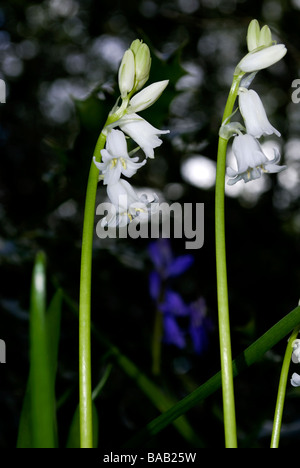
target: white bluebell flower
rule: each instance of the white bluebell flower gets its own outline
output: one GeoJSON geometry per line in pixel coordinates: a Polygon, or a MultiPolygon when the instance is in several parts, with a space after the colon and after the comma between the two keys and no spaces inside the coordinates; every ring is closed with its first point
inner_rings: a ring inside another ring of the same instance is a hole
{"type": "Polygon", "coordinates": [[[267,117],[264,107],[260,98],[258,94],[253,90],[249,90],[246,88],[240,87],[239,92],[239,105],[240,111],[244,119],[245,124],[247,133],[255,137],[255,138],[259,138],[263,135],[270,135],[274,133],[279,137],[281,136],[278,130],[277,130],[272,126],[267,117]]]}
{"type": "Polygon", "coordinates": [[[292,376],[291,381],[291,385],[295,387],[299,387],[300,385],[300,375],[296,374],[298,373],[293,373],[292,376]]]}
{"type": "Polygon", "coordinates": [[[128,135],[141,147],[145,154],[147,158],[154,158],[154,149],[158,147],[162,144],[162,140],[157,136],[169,133],[169,130],[160,130],[154,127],[148,122],[138,115],[134,113],[130,114],[127,114],[118,121],[117,124],[123,132],[124,132],[128,135]]]}
{"type": "Polygon", "coordinates": [[[128,182],[122,179],[121,179],[115,184],[107,186],[107,195],[111,202],[111,208],[106,216],[101,221],[102,226],[116,227],[117,226],[122,227],[127,225],[138,216],[142,221],[148,219],[149,213],[151,210],[151,204],[157,202],[157,198],[154,193],[151,202],[145,194],[139,196],[128,182]]]}
{"type": "Polygon", "coordinates": [[[121,130],[112,129],[108,134],[106,145],[105,149],[101,150],[102,162],[98,162],[94,159],[95,164],[100,171],[105,185],[115,184],[119,181],[121,174],[127,177],[132,177],[137,171],[141,167],[146,163],[146,160],[138,162],[139,158],[137,157],[131,158],[128,153],[126,139],[124,134],[121,130]]]}
{"type": "Polygon", "coordinates": [[[227,168],[227,175],[231,178],[227,182],[230,186],[243,179],[245,183],[260,177],[262,173],[277,173],[282,171],[287,166],[279,166],[278,164],[280,160],[280,152],[274,147],[274,160],[269,160],[264,153],[258,141],[252,136],[248,134],[244,135],[239,135],[234,138],[232,149],[237,161],[237,171],[230,167],[227,168]]]}
{"type": "Polygon", "coordinates": [[[300,363],[300,339],[296,339],[292,344],[293,350],[292,357],[292,361],[295,363],[300,363]]]}

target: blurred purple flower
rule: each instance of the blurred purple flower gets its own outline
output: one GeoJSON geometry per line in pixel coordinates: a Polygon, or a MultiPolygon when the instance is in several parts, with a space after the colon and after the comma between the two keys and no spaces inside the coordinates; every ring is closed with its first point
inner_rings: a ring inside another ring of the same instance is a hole
{"type": "Polygon", "coordinates": [[[185,334],[179,326],[174,316],[168,314],[164,316],[163,321],[164,327],[164,331],[163,342],[170,345],[174,345],[179,348],[182,349],[186,346],[185,334]]]}
{"type": "Polygon", "coordinates": [[[194,261],[194,257],[191,255],[184,255],[175,257],[174,258],[169,239],[159,239],[158,241],[152,242],[149,246],[149,252],[151,259],[154,264],[156,270],[160,277],[165,280],[169,278],[178,276],[182,274],[191,266],[194,261]]]}
{"type": "Polygon", "coordinates": [[[165,294],[164,302],[158,306],[163,315],[164,333],[163,341],[168,344],[172,344],[181,349],[186,345],[186,336],[189,335],[192,342],[195,353],[199,355],[203,353],[207,349],[209,341],[209,333],[212,329],[212,322],[206,315],[206,304],[204,298],[200,298],[187,306],[179,294],[168,289],[165,294]],[[180,327],[177,320],[178,317],[187,317],[189,323],[185,326],[180,327]]]}
{"type": "Polygon", "coordinates": [[[149,279],[150,285],[149,283],[150,294],[153,300],[160,300],[160,294],[163,282],[170,278],[179,276],[185,272],[194,262],[194,257],[191,255],[185,255],[174,257],[171,247],[170,241],[167,239],[159,239],[158,241],[152,242],[149,246],[149,254],[156,270],[151,272],[149,279]]]}
{"type": "Polygon", "coordinates": [[[167,290],[165,293],[164,297],[164,301],[163,303],[159,305],[159,307],[162,313],[171,315],[176,317],[177,316],[188,316],[190,312],[189,308],[184,302],[181,296],[177,293],[171,290],[167,290]]]}
{"type": "Polygon", "coordinates": [[[197,301],[189,305],[190,313],[190,317],[189,332],[193,345],[195,352],[199,355],[203,353],[207,349],[209,341],[209,333],[213,328],[213,324],[210,318],[207,317],[206,304],[205,300],[201,296],[197,301]]]}
{"type": "Polygon", "coordinates": [[[208,334],[212,327],[212,323],[206,316],[206,307],[205,300],[201,298],[191,304],[186,304],[180,295],[169,288],[167,280],[181,275],[193,264],[194,260],[193,255],[185,255],[174,257],[169,239],[160,239],[149,244],[149,253],[155,268],[150,274],[149,281],[149,289],[151,298],[156,302],[158,310],[163,314],[163,342],[177,347],[183,349],[186,345],[188,335],[189,336],[195,352],[199,355],[204,352],[208,345],[208,334]]]}
{"type": "Polygon", "coordinates": [[[163,315],[163,327],[164,331],[163,342],[167,344],[171,344],[176,346],[181,349],[185,347],[186,344],[185,333],[181,328],[177,322],[176,317],[182,316],[186,316],[189,314],[189,310],[179,294],[170,290],[166,290],[163,303],[158,305],[159,309],[163,315]]]}
{"type": "Polygon", "coordinates": [[[149,276],[149,290],[151,298],[156,301],[160,302],[161,297],[160,299],[162,288],[162,283],[161,279],[159,275],[156,271],[152,271],[149,276]]]}

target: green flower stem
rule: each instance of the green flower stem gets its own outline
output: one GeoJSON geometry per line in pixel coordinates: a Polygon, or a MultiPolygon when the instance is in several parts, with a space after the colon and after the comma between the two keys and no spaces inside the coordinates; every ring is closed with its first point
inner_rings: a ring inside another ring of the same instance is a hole
{"type": "MultiPolygon", "coordinates": [[[[92,253],[94,230],[95,208],[99,171],[92,159],[88,180],[85,205],[82,242],[80,281],[79,320],[79,403],[81,448],[92,448],[93,444],[92,409],[91,359],[91,288],[92,266],[92,253]]],[[[115,112],[110,114],[103,128],[96,144],[93,155],[98,163],[101,159],[101,150],[104,148],[106,140],[106,127],[114,123],[122,117],[126,112],[129,100],[128,98],[122,101],[121,107],[115,110],[115,112]]]]}
{"type": "Polygon", "coordinates": [[[300,329],[300,326],[297,326],[293,331],[289,339],[284,358],[281,373],[279,384],[277,399],[274,418],[273,428],[271,442],[271,448],[278,448],[279,446],[280,435],[282,419],[286,390],[288,376],[290,365],[293,349],[292,344],[297,337],[300,329]]]}
{"type": "MultiPolygon", "coordinates": [[[[81,263],[80,286],[79,317],[79,390],[80,412],[80,432],[81,448],[92,448],[93,444],[92,413],[92,398],[91,375],[91,342],[90,335],[91,321],[90,317],[91,309],[91,287],[92,265],[92,251],[94,228],[95,206],[97,188],[99,171],[92,160],[90,169],[86,194],[83,228],[81,263]]],[[[106,137],[102,132],[95,147],[94,155],[100,160],[100,151],[104,148],[106,137]]]]}
{"type": "MultiPolygon", "coordinates": [[[[225,212],[224,208],[225,196],[225,187],[226,153],[228,140],[221,137],[219,139],[217,163],[215,203],[215,220],[216,254],[217,282],[219,331],[221,362],[222,382],[224,422],[225,440],[225,444],[227,448],[237,448],[235,408],[233,381],[230,329],[227,280],[226,254],[225,235],[225,212]]],[[[230,91],[223,116],[222,124],[228,123],[232,114],[240,83],[243,73],[235,75],[230,91]]]]}

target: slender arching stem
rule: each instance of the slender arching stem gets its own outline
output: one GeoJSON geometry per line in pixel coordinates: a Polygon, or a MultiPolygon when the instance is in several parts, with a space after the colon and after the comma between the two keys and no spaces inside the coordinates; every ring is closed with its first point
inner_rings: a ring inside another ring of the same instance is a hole
{"type": "Polygon", "coordinates": [[[294,341],[297,337],[300,329],[300,325],[294,329],[290,338],[289,339],[286,350],[281,371],[276,406],[275,410],[273,428],[271,442],[271,448],[278,448],[279,446],[280,435],[282,419],[286,390],[288,376],[290,365],[293,349],[292,345],[294,341]]]}
{"type": "MultiPolygon", "coordinates": [[[[222,378],[223,405],[224,419],[225,443],[227,448],[237,448],[237,442],[234,391],[233,382],[232,361],[228,297],[227,276],[226,255],[225,232],[225,182],[226,160],[226,153],[228,140],[221,137],[219,139],[217,163],[215,200],[215,225],[216,247],[217,286],[218,302],[218,316],[222,378]]],[[[244,74],[234,75],[233,82],[230,91],[223,116],[222,125],[224,122],[229,123],[230,118],[237,95],[240,81],[244,74]]]]}
{"type": "MultiPolygon", "coordinates": [[[[99,176],[99,171],[92,159],[89,174],[86,193],[82,240],[80,281],[79,316],[79,403],[80,425],[80,438],[81,448],[92,448],[93,442],[92,403],[91,360],[91,290],[92,268],[92,253],[94,232],[95,210],[96,195],[99,176]]],[[[93,155],[98,163],[101,159],[101,151],[105,145],[107,133],[107,127],[117,121],[126,113],[126,109],[128,105],[128,99],[122,101],[121,107],[109,115],[97,141],[93,155]]]]}
{"type": "MultiPolygon", "coordinates": [[[[93,442],[92,407],[91,361],[91,317],[91,288],[92,266],[92,250],[94,230],[95,205],[99,171],[92,160],[90,169],[87,187],[84,216],[82,242],[81,262],[80,285],[79,316],[79,380],[80,432],[81,448],[92,448],[93,442]]],[[[100,157],[100,152],[104,147],[106,139],[105,134],[101,133],[96,145],[94,153],[95,157],[100,157]]]]}

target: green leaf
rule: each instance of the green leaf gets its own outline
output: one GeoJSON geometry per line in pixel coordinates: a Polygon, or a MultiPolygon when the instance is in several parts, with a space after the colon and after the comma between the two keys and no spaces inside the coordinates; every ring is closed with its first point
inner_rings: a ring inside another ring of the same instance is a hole
{"type": "MultiPolygon", "coordinates": [[[[75,411],[71,424],[67,441],[66,448],[80,448],[80,436],[79,413],[79,404],[75,411]]],[[[98,426],[99,426],[97,409],[94,403],[92,403],[92,408],[93,430],[93,447],[97,449],[98,443],[98,426]]]]}
{"type": "MultiPolygon", "coordinates": [[[[94,401],[101,392],[107,381],[110,375],[113,365],[109,364],[106,369],[101,379],[95,389],[93,390],[92,395],[93,402],[92,403],[92,409],[93,431],[93,447],[97,449],[98,443],[98,429],[99,423],[97,410],[94,401]]],[[[79,404],[75,411],[71,424],[67,441],[66,448],[80,448],[80,439],[79,404]]]]}
{"type": "MultiPolygon", "coordinates": [[[[92,323],[91,330],[96,339],[105,347],[108,349],[107,357],[112,356],[118,365],[128,376],[134,380],[136,384],[140,389],[159,411],[163,412],[166,411],[173,406],[174,402],[172,398],[164,393],[153,381],[140,371],[141,370],[101,333],[100,333],[92,323]]],[[[182,417],[173,423],[178,432],[192,445],[201,447],[203,444],[185,417],[182,417]]],[[[64,299],[74,313],[78,316],[78,306],[68,295],[64,293],[64,299]]]]}
{"type": "Polygon", "coordinates": [[[29,379],[28,379],[21,413],[18,430],[18,434],[16,448],[33,448],[32,432],[31,429],[32,425],[31,418],[31,400],[29,386],[29,379]]]}
{"type": "Polygon", "coordinates": [[[36,258],[32,280],[30,312],[30,370],[20,420],[17,444],[17,448],[53,448],[57,446],[56,414],[55,409],[55,382],[60,329],[60,324],[62,300],[62,293],[59,289],[54,296],[46,314],[46,263],[44,253],[39,253],[36,258]]]}
{"type": "MultiPolygon", "coordinates": [[[[114,349],[114,354],[117,362],[124,372],[134,380],[137,385],[160,412],[164,412],[173,407],[174,403],[174,399],[163,392],[155,383],[139,370],[135,364],[115,348],[114,349]]],[[[203,447],[203,443],[202,442],[195,432],[185,416],[181,416],[181,417],[173,421],[174,426],[184,439],[185,439],[193,446],[203,447]]]]}
{"type": "Polygon", "coordinates": [[[48,341],[49,353],[49,362],[50,374],[53,381],[52,383],[54,387],[57,368],[58,355],[60,335],[61,314],[63,294],[61,289],[58,289],[54,295],[47,310],[46,319],[46,325],[48,341]]]}
{"type": "MultiPolygon", "coordinates": [[[[197,404],[205,399],[216,391],[221,387],[221,372],[219,372],[193,392],[179,402],[160,416],[153,420],[141,431],[132,439],[126,445],[126,447],[139,447],[153,436],[158,433],[192,408],[197,404]]],[[[296,326],[300,324],[300,307],[297,307],[287,315],[251,345],[233,361],[233,375],[235,377],[263,357],[266,352],[272,348],[282,339],[290,333],[296,326]]]]}
{"type": "Polygon", "coordinates": [[[48,348],[46,321],[46,261],[43,253],[38,253],[33,273],[31,297],[30,318],[30,386],[32,422],[32,439],[34,448],[55,448],[54,426],[53,422],[54,408],[52,382],[49,371],[50,367],[50,362],[48,348]]]}

